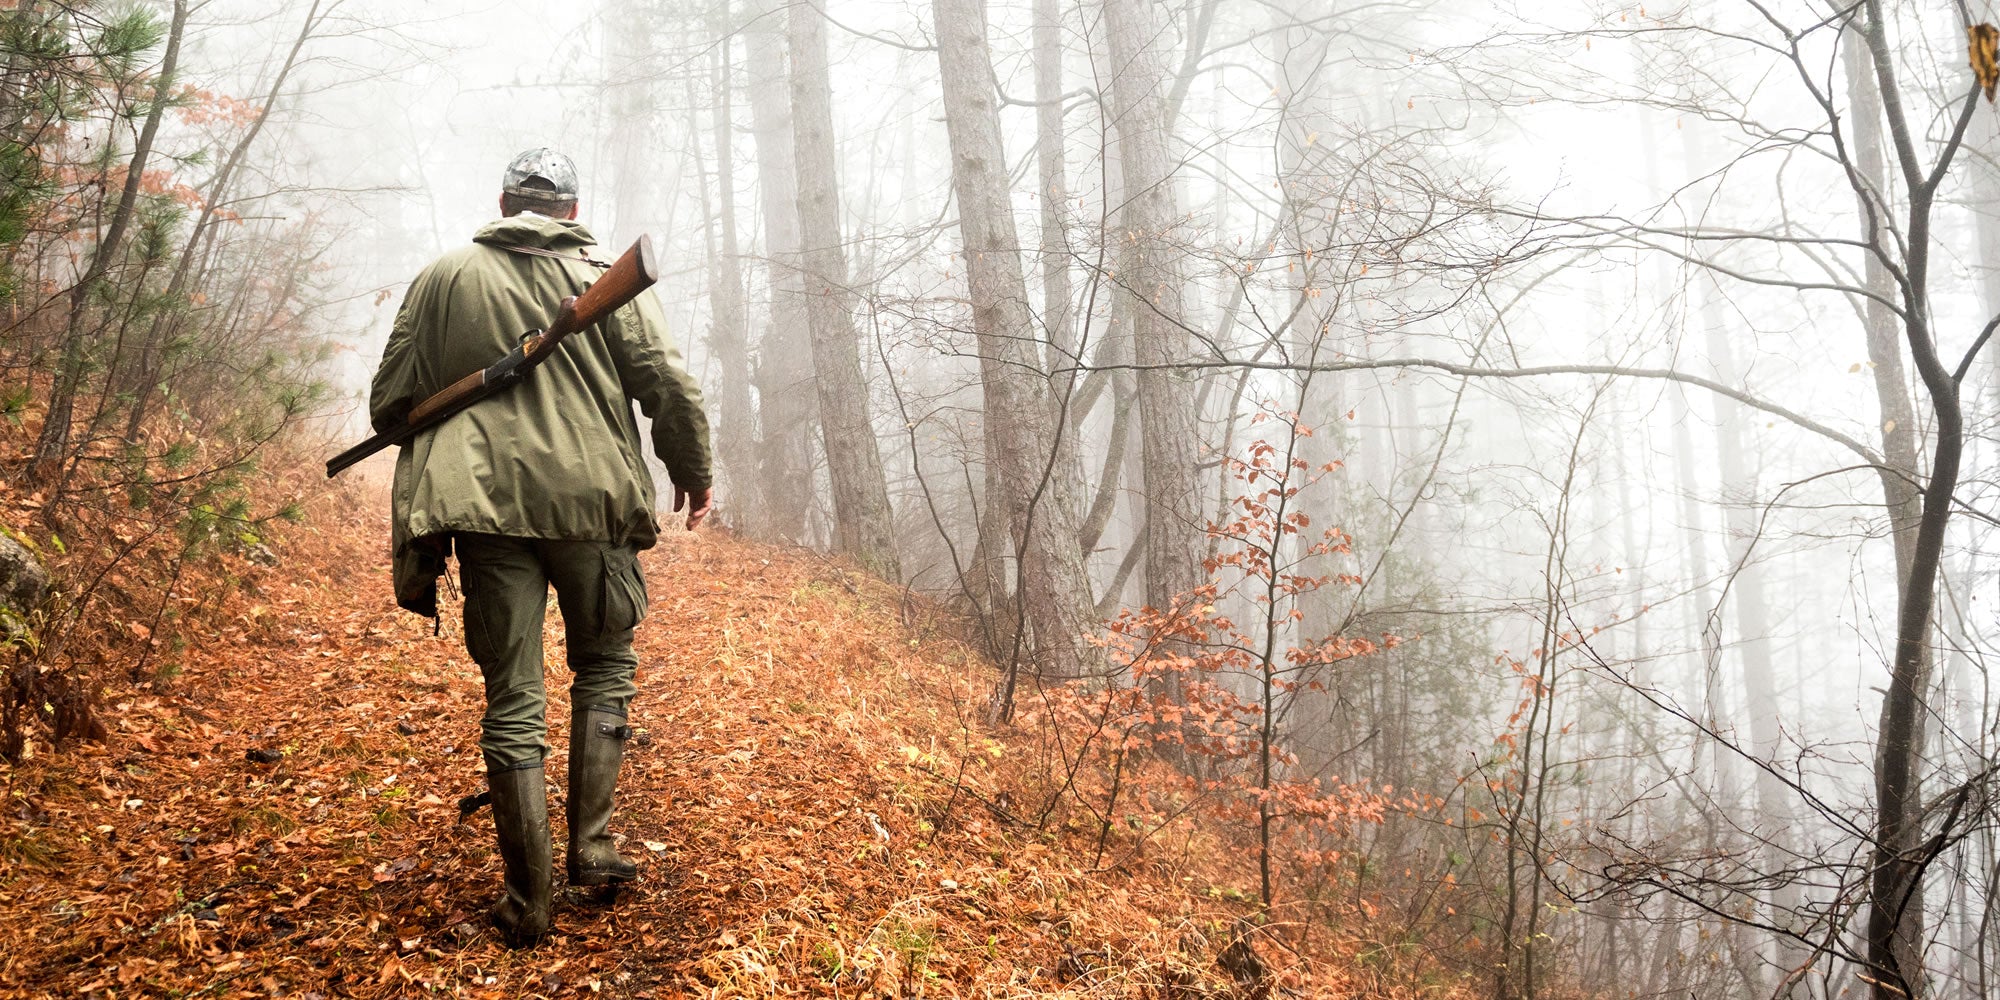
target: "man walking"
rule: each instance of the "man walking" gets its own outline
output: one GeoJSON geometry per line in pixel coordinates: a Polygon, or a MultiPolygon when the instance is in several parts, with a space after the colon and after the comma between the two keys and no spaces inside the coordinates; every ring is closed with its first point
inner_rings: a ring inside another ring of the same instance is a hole
{"type": "MultiPolygon", "coordinates": [[[[595,327],[570,338],[522,384],[485,400],[410,441],[399,453],[393,488],[395,584],[399,605],[430,617],[437,615],[437,583],[454,548],[460,564],[466,646],[483,674],[487,704],[480,742],[505,874],[505,890],[492,917],[510,946],[527,946],[547,932],[550,923],[551,855],[543,765],[547,753],[542,633],[548,589],[553,583],[564,623],[571,682],[567,873],[572,886],[631,882],[637,869],[616,853],[608,829],[635,676],[634,628],[646,613],[647,594],[635,555],[658,539],[653,483],[644,463],[633,402],[651,419],[652,444],[674,484],[674,507],[693,530],[712,505],[708,429],[699,387],[685,370],[653,296],[642,295],[595,327]]],[[[587,254],[595,238],[578,222],[575,166],[561,153],[537,148],[517,156],[503,174],[499,220],[480,228],[469,246],[447,253],[417,275],[400,310],[371,390],[370,415],[376,430],[401,426],[413,405],[505,354],[523,333],[547,324],[561,298],[582,293],[603,266],[587,254]]]]}

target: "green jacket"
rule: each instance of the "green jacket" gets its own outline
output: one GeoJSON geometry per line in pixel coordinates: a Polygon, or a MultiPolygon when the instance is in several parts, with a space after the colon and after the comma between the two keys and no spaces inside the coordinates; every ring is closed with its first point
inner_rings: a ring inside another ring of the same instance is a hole
{"type": "MultiPolygon", "coordinates": [[[[677,487],[695,492],[711,485],[709,438],[702,396],[666,331],[664,317],[653,295],[644,294],[608,319],[565,340],[558,352],[519,384],[458,414],[399,449],[393,489],[393,539],[397,603],[422,615],[436,616],[436,586],[453,531],[651,546],[658,538],[653,481],[643,460],[632,401],[651,419],[654,448],[677,487]]],[[[473,238],[473,245],[445,254],[418,274],[401,306],[371,390],[370,416],[377,431],[400,425],[413,405],[504,355],[523,333],[546,325],[562,298],[578,294],[601,273],[596,267],[503,250],[506,245],[581,255],[596,241],[581,224],[525,214],[487,224],[473,238]]]]}

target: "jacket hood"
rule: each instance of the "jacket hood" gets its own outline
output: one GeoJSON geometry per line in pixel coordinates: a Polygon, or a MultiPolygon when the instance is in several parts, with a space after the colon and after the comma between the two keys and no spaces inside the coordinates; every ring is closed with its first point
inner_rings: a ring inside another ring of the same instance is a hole
{"type": "Polygon", "coordinates": [[[486,223],[473,237],[474,243],[506,245],[546,249],[559,249],[595,245],[595,238],[581,223],[571,220],[559,220],[528,212],[486,223]]]}

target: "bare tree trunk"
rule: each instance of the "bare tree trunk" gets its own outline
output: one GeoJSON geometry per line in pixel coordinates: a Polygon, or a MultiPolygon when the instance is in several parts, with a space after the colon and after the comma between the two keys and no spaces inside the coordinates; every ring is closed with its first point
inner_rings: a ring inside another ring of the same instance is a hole
{"type": "Polygon", "coordinates": [[[1115,512],[1121,478],[1131,435],[1131,419],[1134,408],[1129,376],[1121,372],[1118,377],[1118,390],[1112,401],[1113,411],[1109,429],[1105,455],[1101,463],[1096,492],[1087,510],[1078,538],[1079,546],[1087,557],[1098,545],[1115,512]]]}
{"type": "MultiPolygon", "coordinates": [[[[661,123],[654,88],[660,72],[654,57],[663,34],[657,7],[628,0],[606,0],[599,9],[605,57],[599,112],[619,127],[601,129],[599,163],[608,168],[610,183],[593,195],[598,201],[592,213],[597,235],[616,248],[637,238],[652,218],[658,177],[649,143],[659,134],[661,123]]],[[[689,108],[691,119],[699,109],[689,108]]]]}
{"type": "MultiPolygon", "coordinates": [[[[1334,358],[1339,346],[1334,333],[1334,310],[1311,298],[1313,287],[1326,279],[1324,270],[1340,268],[1340,263],[1304,252],[1336,243],[1329,212],[1339,214],[1341,206],[1323,204],[1317,192],[1325,188],[1328,143],[1319,143],[1321,134],[1331,136],[1336,125],[1331,98],[1330,40],[1325,32],[1298,25],[1285,31],[1279,57],[1271,68],[1283,103],[1276,140],[1284,208],[1273,235],[1289,242],[1302,261],[1290,281],[1295,310],[1285,334],[1293,356],[1318,361],[1334,358]]],[[[1314,433],[1300,443],[1300,454],[1315,470],[1344,460],[1344,376],[1337,373],[1316,373],[1309,376],[1297,408],[1314,433]]],[[[1307,641],[1330,637],[1341,625],[1345,589],[1331,586],[1312,589],[1298,596],[1297,603],[1304,616],[1299,628],[1307,641]]],[[[1366,679],[1343,670],[1326,679],[1328,716],[1360,702],[1337,689],[1366,679]]],[[[1337,513],[1329,505],[1311,512],[1331,522],[1337,513]]],[[[1331,490],[1323,487],[1313,502],[1329,504],[1331,490]]],[[[1337,471],[1325,486],[1333,487],[1344,480],[1337,471]]],[[[1237,312],[1241,303],[1232,301],[1228,312],[1237,312]]]]}
{"type": "Polygon", "coordinates": [[[1016,589],[1036,641],[1035,663],[1057,678],[1077,678],[1091,659],[1082,640],[1093,619],[1090,583],[1078,538],[1081,518],[1075,494],[1075,448],[1062,417],[1060,399],[1042,373],[1010,196],[986,26],[984,0],[935,0],[933,7],[954,191],[957,196],[974,324],[980,346],[989,466],[996,470],[1002,495],[988,495],[987,504],[1005,503],[1016,546],[1016,589]]]}
{"type": "MultiPolygon", "coordinates": [[[[259,113],[217,172],[203,196],[202,206],[163,297],[171,301],[200,282],[196,261],[205,254],[196,252],[207,242],[211,243],[217,209],[231,190],[231,185],[264,127],[293,71],[297,68],[303,48],[325,21],[327,12],[324,0],[313,0],[300,29],[266,91],[259,113]]],[[[137,442],[151,400],[161,382],[156,360],[178,318],[175,314],[165,314],[152,325],[142,349],[139,369],[143,377],[135,392],[126,433],[127,442],[137,442]]]]}
{"type": "Polygon", "coordinates": [[[805,542],[813,488],[812,443],[818,419],[802,276],[797,269],[800,240],[790,98],[788,94],[781,8],[772,0],[762,0],[744,34],[751,79],[747,88],[752,118],[770,301],[767,327],[760,339],[754,378],[760,403],[758,410],[757,474],[762,506],[752,513],[753,532],[761,537],[805,542]]]}
{"type": "MultiPolygon", "coordinates": [[[[34,482],[49,482],[65,478],[76,399],[84,372],[84,316],[91,294],[122,249],[142,188],[143,178],[175,80],[180,48],[189,13],[187,0],[175,0],[147,115],[126,165],[126,174],[112,218],[93,252],[85,271],[70,291],[61,360],[51,398],[28,471],[34,482]]],[[[53,503],[44,508],[53,513],[57,506],[53,503]]]]}
{"type": "MultiPolygon", "coordinates": [[[[1880,408],[1883,454],[1889,467],[1879,472],[1890,522],[1899,582],[1909,579],[1922,503],[1914,479],[1919,468],[1917,434],[1898,317],[1885,301],[1872,298],[1864,303],[1867,349],[1880,408]]],[[[1858,206],[1866,237],[1887,241],[1888,212],[1895,211],[1887,196],[1881,95],[1871,68],[1866,40],[1861,33],[1851,32],[1843,37],[1843,61],[1851,109],[1849,120],[1856,168],[1873,191],[1884,193],[1879,199],[1861,199],[1858,206]]],[[[1875,253],[1863,253],[1866,287],[1884,300],[1896,295],[1896,281],[1875,253]]]]}
{"type": "Polygon", "coordinates": [[[1885,192],[1885,146],[1892,148],[1904,198],[1901,273],[1893,281],[1874,253],[1865,253],[1869,290],[1899,303],[1900,316],[1870,300],[1868,340],[1884,416],[1885,485],[1899,568],[1897,641],[1879,721],[1875,765],[1876,824],[1866,937],[1875,1000],[1921,999],[1928,991],[1923,959],[1925,915],[1923,875],[1929,849],[1923,835],[1922,754],[1932,658],[1933,611],[1944,539],[1958,482],[1963,443],[1963,420],[1956,377],[1938,354],[1931,323],[1928,276],[1936,186],[1943,177],[1976,105],[1970,92],[1964,98],[1956,128],[1931,167],[1919,163],[1918,142],[1905,116],[1880,0],[1865,0],[1857,24],[1842,39],[1851,110],[1851,135],[1866,239],[1877,249],[1895,246],[1883,229],[1894,208],[1889,198],[1868,198],[1867,191],[1885,192]],[[1928,473],[1920,492],[1908,485],[1919,466],[1898,333],[1929,396],[1934,433],[1928,473]]]}
{"type": "MultiPolygon", "coordinates": [[[[1981,298],[1987,316],[2000,315],[2000,116],[1979,116],[1985,133],[1974,145],[1981,152],[1972,158],[1971,200],[1975,212],[1981,298]]],[[[1988,461],[2000,461],[1995,449],[2000,447],[2000,337],[1986,347],[1984,410],[1988,461]]],[[[1973,477],[1985,470],[1974,468],[1973,477]]]]}
{"type": "MultiPolygon", "coordinates": [[[[1753,554],[1760,530],[1760,514],[1755,504],[1756,478],[1742,438],[1749,417],[1735,400],[1716,396],[1716,438],[1728,536],[1729,592],[1733,595],[1741,659],[1744,706],[1750,731],[1749,753],[1758,763],[1752,774],[1763,872],[1773,880],[1770,923],[1781,928],[1792,926],[1803,896],[1800,886],[1779,874],[1793,868],[1791,791],[1775,773],[1782,737],[1771,655],[1771,625],[1762,564],[1753,554]]],[[[1739,385],[1734,356],[1722,313],[1720,293],[1711,280],[1704,280],[1700,311],[1715,377],[1724,384],[1739,385]]],[[[1800,967],[1808,958],[1795,940],[1779,935],[1775,941],[1779,966],[1786,971],[1800,967]]]]}
{"type": "MultiPolygon", "coordinates": [[[[733,134],[732,67],[733,31],[728,0],[723,0],[710,12],[713,40],[712,128],[715,146],[720,248],[712,258],[711,334],[715,355],[720,365],[717,432],[719,465],[727,488],[721,495],[747,514],[761,509],[759,478],[753,468],[755,414],[752,405],[747,335],[736,214],[736,190],[733,134]]],[[[741,519],[732,515],[728,522],[741,526],[741,519]]]]}
{"type": "MultiPolygon", "coordinates": [[[[997,661],[1007,662],[1012,656],[1010,637],[1015,634],[1014,620],[1018,617],[1015,594],[1009,576],[1009,555],[1015,548],[1009,526],[1008,505],[1000,499],[1004,491],[996,468],[989,458],[980,464],[981,481],[975,493],[969,474],[966,480],[966,493],[975,508],[977,541],[974,552],[971,599],[985,623],[984,633],[998,644],[988,652],[997,661]]],[[[997,452],[990,427],[982,427],[983,454],[989,456],[997,452]]]]}
{"type": "MultiPolygon", "coordinates": [[[[1980,300],[1985,317],[2000,315],[2000,159],[2000,115],[1978,115],[1968,145],[1968,206],[1974,215],[1975,257],[1979,267],[1980,300]]],[[[1983,826],[1961,849],[1966,869],[1980,874],[1959,879],[1959,963],[1970,970],[1961,974],[1964,991],[1983,1000],[1993,994],[1989,990],[1992,917],[2000,900],[2000,886],[1994,882],[1996,841],[1991,829],[1983,826]]],[[[1983,429],[1970,446],[1968,481],[1990,480],[2000,472],[2000,341],[1988,346],[1982,366],[1986,392],[1967,403],[1978,411],[1967,422],[1983,429]]],[[[1970,605],[1973,594],[1991,593],[1994,527],[1972,522],[1958,586],[1970,605]]],[[[1990,759],[1992,734],[1984,692],[1975,688],[1962,693],[1959,738],[1969,740],[1976,760],[1990,759]]],[[[1967,687],[1974,687],[1976,664],[1962,661],[1953,667],[1967,687]]]]}
{"type": "Polygon", "coordinates": [[[1196,466],[1198,440],[1190,373],[1169,367],[1186,359],[1188,338],[1183,327],[1178,251],[1169,234],[1179,219],[1172,179],[1174,171],[1161,47],[1167,34],[1157,22],[1155,6],[1145,0],[1104,0],[1114,115],[1125,199],[1118,218],[1121,232],[1111,237],[1121,249],[1116,279],[1131,314],[1145,488],[1145,601],[1163,609],[1198,585],[1204,528],[1196,466]]]}
{"type": "Polygon", "coordinates": [[[824,448],[827,456],[839,549],[890,581],[900,580],[892,514],[876,435],[869,418],[867,385],[863,376],[838,205],[838,164],[833,128],[824,20],[810,4],[794,4],[788,14],[794,149],[808,318],[824,448]]]}
{"type": "MultiPolygon", "coordinates": [[[[1692,432],[1693,412],[1684,392],[1675,392],[1672,405],[1675,464],[1684,538],[1683,573],[1693,589],[1693,600],[1688,607],[1688,633],[1699,636],[1701,647],[1701,706],[1697,729],[1691,736],[1690,779],[1710,797],[1712,805],[1726,808],[1728,803],[1718,797],[1735,785],[1727,779],[1726,756],[1710,734],[1726,732],[1729,725],[1723,704],[1720,677],[1721,638],[1709,614],[1719,603],[1711,583],[1712,572],[1704,530],[1692,432]]],[[[1719,846],[1720,818],[1715,808],[1700,810],[1704,851],[1713,855],[1719,846]]]]}
{"type": "MultiPolygon", "coordinates": [[[[1061,8],[1058,0],[1033,0],[1033,39],[1037,125],[1037,160],[1039,171],[1039,233],[1043,302],[1042,323],[1047,337],[1049,370],[1074,369],[1081,361],[1070,319],[1072,288],[1070,277],[1070,250],[1063,212],[1067,192],[1062,97],[1061,8]]],[[[1074,375],[1056,378],[1060,386],[1071,385],[1074,375]]]]}
{"type": "MultiPolygon", "coordinates": [[[[1920,649],[1911,679],[1895,671],[1883,700],[1875,760],[1877,821],[1874,876],[1866,925],[1874,1000],[1916,998],[1923,981],[1921,949],[1925,925],[1920,883],[1902,858],[1914,845],[1921,791],[1917,769],[1922,715],[1894,708],[1901,702],[1921,699],[1927,687],[1928,651],[1920,649]]],[[[1885,468],[1879,474],[1891,528],[1899,604],[1908,604],[1921,504],[1912,476],[1917,468],[1915,429],[1897,317],[1885,302],[1872,298],[1863,303],[1867,348],[1880,410],[1885,468]]],[[[1850,107],[1849,129],[1857,171],[1878,197],[1856,196],[1865,238],[1875,237],[1889,224],[1881,98],[1868,50],[1870,28],[1862,27],[1843,35],[1842,56],[1850,107]]],[[[1895,295],[1895,281],[1875,254],[1863,252],[1866,287],[1878,297],[1895,295]]]]}

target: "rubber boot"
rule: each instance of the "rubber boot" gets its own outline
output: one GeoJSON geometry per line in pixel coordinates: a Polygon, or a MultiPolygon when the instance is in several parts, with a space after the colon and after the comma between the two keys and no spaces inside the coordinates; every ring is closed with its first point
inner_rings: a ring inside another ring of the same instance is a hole
{"type": "Polygon", "coordinates": [[[492,910],[492,920],[509,947],[520,948],[532,945],[547,933],[550,925],[552,864],[544,769],[539,765],[487,773],[494,818],[504,869],[504,894],[492,910]]]}
{"type": "Polygon", "coordinates": [[[569,832],[569,848],[566,862],[569,881],[572,886],[603,886],[633,882],[637,875],[637,867],[617,854],[608,830],[624,743],[630,732],[622,713],[595,706],[573,711],[568,776],[567,816],[569,832]]]}

